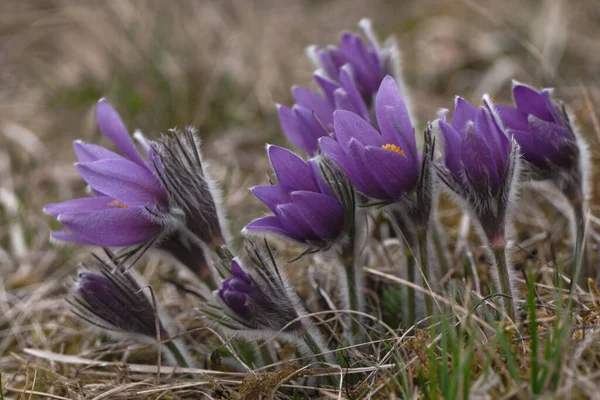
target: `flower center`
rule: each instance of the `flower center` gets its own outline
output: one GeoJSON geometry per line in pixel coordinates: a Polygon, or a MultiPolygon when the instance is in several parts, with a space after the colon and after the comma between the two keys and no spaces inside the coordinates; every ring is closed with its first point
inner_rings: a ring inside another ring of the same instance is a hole
{"type": "Polygon", "coordinates": [[[128,206],[126,204],[122,203],[117,200],[114,200],[109,203],[108,202],[108,206],[115,208],[128,208],[128,206]]]}
{"type": "Polygon", "coordinates": [[[405,154],[403,150],[398,146],[393,144],[386,144],[382,146],[383,151],[384,150],[386,150],[395,152],[401,155],[401,156],[405,156],[405,154]]]}

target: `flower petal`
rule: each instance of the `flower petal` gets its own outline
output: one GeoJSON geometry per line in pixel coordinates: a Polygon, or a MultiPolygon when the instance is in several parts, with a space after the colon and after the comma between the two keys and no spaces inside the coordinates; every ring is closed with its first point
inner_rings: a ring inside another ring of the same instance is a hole
{"type": "Polygon", "coordinates": [[[289,190],[284,190],[281,185],[269,185],[265,186],[256,186],[251,189],[255,196],[259,199],[274,213],[277,205],[286,203],[290,203],[292,200],[289,193],[289,190]]]}
{"type": "Polygon", "coordinates": [[[292,93],[297,104],[311,111],[314,111],[316,116],[321,122],[325,126],[332,122],[332,117],[334,110],[331,103],[326,99],[312,91],[301,87],[296,86],[292,88],[292,93]]]}
{"type": "Polygon", "coordinates": [[[292,234],[294,237],[301,238],[301,241],[308,241],[317,240],[320,238],[315,233],[294,204],[280,204],[277,208],[275,213],[284,229],[292,234]]]}
{"type": "Polygon", "coordinates": [[[55,240],[61,241],[66,241],[81,244],[92,245],[96,245],[96,243],[74,234],[62,231],[52,231],[51,234],[51,238],[55,240]]]}
{"type": "Polygon", "coordinates": [[[253,221],[247,225],[243,229],[243,233],[247,234],[250,233],[264,233],[291,238],[298,241],[302,241],[302,239],[293,234],[284,228],[279,220],[279,218],[275,216],[269,216],[260,218],[253,221]]]}
{"type": "Polygon", "coordinates": [[[293,203],[304,219],[310,226],[313,231],[321,238],[326,239],[334,239],[338,237],[344,225],[344,210],[341,204],[337,199],[318,193],[303,191],[291,192],[293,203]]]}
{"type": "Polygon", "coordinates": [[[441,131],[444,137],[444,144],[445,162],[446,166],[456,177],[460,177],[462,168],[461,163],[461,157],[462,139],[458,132],[450,125],[444,121],[440,120],[439,125],[441,131]]]}
{"type": "Polygon", "coordinates": [[[297,190],[302,190],[317,191],[318,189],[312,177],[312,170],[303,160],[293,153],[286,149],[277,146],[269,145],[268,150],[269,158],[278,180],[278,183],[286,188],[297,190]]]}
{"type": "Polygon", "coordinates": [[[160,225],[155,224],[143,215],[143,209],[137,208],[113,208],[99,211],[89,212],[62,213],[57,218],[64,226],[75,234],[100,246],[128,246],[142,243],[158,235],[162,229],[160,225]]]}
{"type": "Polygon", "coordinates": [[[314,154],[317,150],[317,144],[301,130],[299,122],[291,109],[280,104],[278,107],[278,114],[281,127],[284,133],[292,143],[293,143],[308,154],[314,154]]]}
{"type": "Polygon", "coordinates": [[[468,102],[462,98],[457,96],[455,99],[455,109],[452,118],[452,125],[454,129],[458,132],[461,138],[465,136],[468,121],[475,121],[477,113],[477,108],[472,105],[468,102]]]}
{"type": "Polygon", "coordinates": [[[322,137],[319,142],[321,148],[325,155],[337,163],[344,171],[348,177],[352,182],[360,182],[361,179],[356,170],[354,163],[350,159],[348,155],[337,141],[327,137],[322,137]]]}
{"type": "Polygon", "coordinates": [[[67,201],[61,203],[49,204],[44,207],[43,211],[48,214],[56,218],[59,215],[63,213],[74,212],[85,212],[96,211],[109,208],[115,208],[114,203],[114,199],[106,196],[97,196],[99,197],[80,198],[67,201]]]}
{"type": "Polygon", "coordinates": [[[121,118],[117,112],[105,99],[101,99],[97,104],[96,111],[97,124],[104,135],[108,137],[130,160],[145,168],[149,168],[139,154],[133,143],[121,118]]]}
{"type": "Polygon", "coordinates": [[[352,139],[356,140],[363,145],[382,146],[386,144],[385,140],[377,130],[368,122],[354,113],[343,110],[337,110],[334,114],[334,129],[337,141],[341,144],[344,149],[348,149],[349,143],[352,139]]]}
{"type": "Polygon", "coordinates": [[[474,185],[481,189],[489,190],[494,196],[499,186],[499,179],[496,166],[492,156],[491,151],[487,143],[481,135],[475,132],[473,125],[467,125],[467,131],[462,143],[461,158],[468,175],[474,185]]]}
{"type": "Polygon", "coordinates": [[[513,97],[518,109],[527,114],[531,114],[547,122],[555,122],[552,114],[548,108],[547,101],[547,97],[530,87],[519,83],[513,85],[513,97]]]}
{"type": "Polygon", "coordinates": [[[366,162],[374,173],[375,177],[392,199],[399,199],[414,188],[418,181],[420,173],[413,162],[406,157],[399,154],[393,151],[385,150],[378,147],[366,147],[365,158],[366,162]]]}
{"type": "Polygon", "coordinates": [[[98,145],[85,143],[79,140],[75,140],[73,144],[74,151],[77,157],[80,162],[91,162],[96,161],[102,159],[119,158],[123,158],[122,156],[103,147],[98,145]]]}
{"type": "Polygon", "coordinates": [[[157,204],[161,205],[166,202],[166,193],[155,176],[148,170],[131,161],[122,158],[120,159],[106,159],[88,163],[77,163],[76,167],[79,173],[88,184],[94,189],[128,206],[149,206],[157,204]]]}
{"type": "Polygon", "coordinates": [[[356,85],[356,84],[352,68],[350,64],[346,64],[340,69],[339,79],[342,84],[343,88],[348,95],[348,99],[352,105],[355,111],[353,111],[367,121],[369,121],[370,117],[369,112],[365,103],[356,85]]]}
{"type": "Polygon", "coordinates": [[[375,199],[386,200],[390,199],[390,196],[387,192],[381,185],[374,175],[378,171],[372,171],[371,166],[366,162],[365,155],[366,151],[364,146],[354,139],[351,139],[349,146],[349,153],[351,161],[355,166],[357,174],[360,178],[358,182],[353,182],[364,195],[375,199]]]}
{"type": "Polygon", "coordinates": [[[411,122],[409,113],[401,93],[394,79],[390,76],[386,76],[383,80],[378,91],[375,104],[376,115],[379,126],[386,143],[399,145],[406,154],[412,161],[417,159],[416,141],[414,133],[414,129],[411,122]]]}
{"type": "Polygon", "coordinates": [[[499,105],[496,108],[503,122],[507,129],[522,131],[527,131],[529,127],[526,114],[519,110],[511,107],[499,105]]]}

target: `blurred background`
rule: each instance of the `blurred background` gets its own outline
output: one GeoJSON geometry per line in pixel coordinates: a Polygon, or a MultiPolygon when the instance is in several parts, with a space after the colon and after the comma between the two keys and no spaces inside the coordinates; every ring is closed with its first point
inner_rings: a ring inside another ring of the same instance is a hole
{"type": "Polygon", "coordinates": [[[476,103],[486,91],[498,102],[511,102],[510,85],[513,78],[533,85],[557,87],[557,95],[569,103],[597,159],[600,130],[597,113],[600,97],[600,5],[597,0],[519,0],[491,1],[450,0],[289,1],[93,0],[71,1],[49,0],[0,0],[0,357],[0,370],[25,373],[23,362],[9,353],[28,346],[59,351],[69,344],[64,338],[77,332],[64,324],[70,316],[61,297],[67,277],[75,273],[77,261],[87,258],[91,249],[57,246],[48,242],[50,230],[60,226],[40,210],[45,204],[84,196],[84,184],[73,167],[72,141],[78,139],[114,147],[97,130],[93,112],[96,101],[104,96],[118,109],[131,133],[138,128],[151,139],[174,126],[196,125],[204,139],[204,153],[224,187],[233,233],[264,212],[246,188],[266,182],[268,162],[264,152],[264,142],[288,145],[279,127],[275,103],[291,104],[291,85],[309,86],[313,67],[303,54],[307,45],[337,44],[342,30],[358,31],[356,24],[363,16],[371,19],[380,39],[395,35],[402,53],[404,73],[414,112],[421,125],[434,118],[438,107],[451,108],[457,93],[476,103]]]}

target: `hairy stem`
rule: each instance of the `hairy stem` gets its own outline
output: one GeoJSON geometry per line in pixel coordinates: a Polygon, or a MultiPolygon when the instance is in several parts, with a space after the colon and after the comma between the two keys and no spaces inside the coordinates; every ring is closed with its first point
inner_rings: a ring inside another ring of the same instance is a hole
{"type": "MultiPolygon", "coordinates": [[[[363,290],[363,283],[362,270],[356,267],[354,260],[354,257],[345,257],[344,262],[344,269],[346,277],[348,296],[349,309],[356,311],[363,311],[364,305],[362,290],[363,290]]],[[[358,341],[361,331],[361,326],[360,317],[354,315],[350,315],[350,328],[353,339],[358,341]]]]}
{"type": "Polygon", "coordinates": [[[437,258],[439,267],[440,276],[441,278],[446,277],[450,269],[450,263],[446,246],[443,236],[442,228],[436,218],[432,218],[430,222],[430,230],[432,237],[435,250],[437,254],[437,258]]]}
{"type": "Polygon", "coordinates": [[[490,246],[493,254],[495,267],[497,272],[498,278],[494,283],[496,292],[502,294],[501,301],[503,311],[506,313],[511,320],[517,322],[514,302],[515,296],[514,298],[510,276],[511,278],[510,264],[507,257],[506,246],[490,246]]]}
{"type": "MultiPolygon", "coordinates": [[[[414,287],[407,287],[407,312],[404,314],[406,315],[405,326],[408,327],[412,326],[416,324],[416,296],[414,287]]],[[[416,276],[415,271],[416,265],[415,258],[410,248],[407,255],[407,277],[408,281],[412,283],[416,283],[415,280],[416,276]]]]}
{"type": "MultiPolygon", "coordinates": [[[[323,349],[319,344],[320,340],[315,339],[311,334],[307,332],[302,337],[303,342],[305,343],[307,347],[317,360],[322,363],[322,367],[327,367],[332,363],[331,356],[326,353],[327,349],[323,349]]],[[[332,375],[328,375],[327,377],[331,385],[337,386],[337,378],[332,375]]]]}
{"type": "MultiPolygon", "coordinates": [[[[429,266],[429,259],[427,249],[427,230],[423,229],[419,229],[417,234],[418,238],[420,265],[421,271],[423,276],[424,284],[423,286],[431,289],[432,282],[431,281],[429,266]]],[[[430,295],[425,294],[424,298],[426,309],[427,316],[430,317],[430,322],[433,322],[431,318],[434,313],[434,308],[433,299],[430,295]]]]}
{"type": "Polygon", "coordinates": [[[576,236],[574,241],[572,275],[573,273],[570,289],[572,293],[574,286],[574,282],[579,282],[580,286],[587,287],[587,277],[593,277],[593,273],[591,270],[591,263],[586,258],[585,238],[586,220],[583,200],[578,202],[571,202],[574,211],[576,236]]]}

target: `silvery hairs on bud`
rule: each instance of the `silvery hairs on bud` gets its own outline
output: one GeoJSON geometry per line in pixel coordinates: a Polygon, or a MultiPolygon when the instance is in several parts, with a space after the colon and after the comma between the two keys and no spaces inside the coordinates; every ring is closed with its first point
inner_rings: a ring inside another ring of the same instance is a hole
{"type": "Polygon", "coordinates": [[[67,301],[72,307],[73,312],[78,316],[89,323],[111,334],[121,337],[133,336],[144,343],[156,343],[159,332],[161,340],[166,339],[169,335],[151,300],[146,293],[148,289],[145,284],[141,283],[132,275],[132,271],[125,271],[124,265],[118,264],[113,266],[96,258],[91,267],[85,266],[78,274],[78,278],[67,301]]]}
{"type": "Polygon", "coordinates": [[[167,226],[172,226],[172,231],[179,231],[187,234],[190,240],[198,240],[209,247],[214,248],[226,242],[228,238],[225,226],[225,219],[223,210],[221,206],[221,196],[214,181],[207,172],[207,163],[203,160],[200,149],[200,140],[195,129],[187,126],[183,131],[176,129],[169,130],[170,135],[162,135],[153,148],[155,154],[152,161],[153,168],[162,185],[168,192],[169,214],[161,213],[153,214],[167,226]]]}
{"type": "Polygon", "coordinates": [[[308,334],[316,341],[322,341],[318,332],[309,319],[305,317],[306,313],[294,289],[289,283],[285,274],[278,266],[271,251],[266,243],[264,250],[253,242],[248,240],[246,246],[249,261],[244,262],[244,271],[234,272],[234,277],[228,279],[223,282],[223,289],[215,292],[214,301],[202,305],[200,309],[208,320],[230,335],[252,340],[261,339],[270,339],[278,335],[291,342],[302,343],[301,338],[308,334]],[[225,291],[237,291],[245,296],[231,299],[241,304],[228,304],[228,299],[225,291]],[[242,284],[231,282],[236,278],[246,280],[242,284]],[[235,287],[228,285],[235,283],[235,287]]]}

